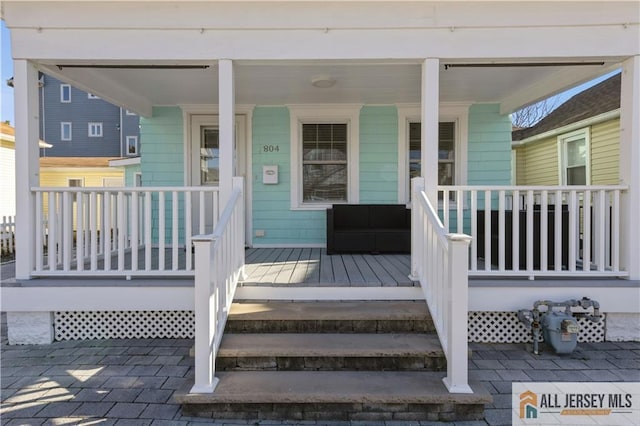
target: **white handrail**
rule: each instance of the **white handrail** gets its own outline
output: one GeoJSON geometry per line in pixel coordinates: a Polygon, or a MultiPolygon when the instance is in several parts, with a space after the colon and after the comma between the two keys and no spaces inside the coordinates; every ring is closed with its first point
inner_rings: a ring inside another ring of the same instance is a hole
{"type": "Polygon", "coordinates": [[[238,281],[244,274],[244,215],[243,184],[242,178],[234,178],[234,189],[229,200],[212,235],[196,235],[192,238],[195,248],[195,375],[192,393],[212,393],[219,381],[215,376],[215,360],[238,281]]]}
{"type": "Polygon", "coordinates": [[[424,191],[424,179],[415,177],[412,181],[412,224],[413,228],[412,251],[412,278],[420,282],[426,301],[447,360],[447,375],[443,380],[450,393],[473,393],[468,383],[468,338],[467,334],[468,312],[468,279],[467,272],[469,257],[469,245],[471,238],[467,234],[449,233],[441,221],[424,191]]]}

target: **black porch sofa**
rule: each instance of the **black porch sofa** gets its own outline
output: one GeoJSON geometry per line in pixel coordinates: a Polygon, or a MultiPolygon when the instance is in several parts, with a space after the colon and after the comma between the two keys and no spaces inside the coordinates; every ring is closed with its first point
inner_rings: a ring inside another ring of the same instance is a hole
{"type": "Polygon", "coordinates": [[[411,239],[411,212],[405,205],[387,204],[361,204],[357,205],[343,204],[336,204],[327,210],[327,254],[352,253],[410,253],[411,239]]]}

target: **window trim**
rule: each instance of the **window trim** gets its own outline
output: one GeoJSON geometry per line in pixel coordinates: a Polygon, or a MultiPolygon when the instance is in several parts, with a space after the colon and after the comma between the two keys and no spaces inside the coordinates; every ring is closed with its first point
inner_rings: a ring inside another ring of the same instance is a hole
{"type": "MultiPolygon", "coordinates": [[[[468,131],[469,111],[470,103],[452,103],[450,104],[440,104],[439,109],[439,122],[455,122],[455,185],[466,185],[468,169],[467,153],[468,149],[468,131]]],[[[397,104],[398,120],[398,203],[410,203],[409,162],[409,124],[413,122],[421,122],[420,105],[414,104],[397,104]]]]}
{"type": "Polygon", "coordinates": [[[103,137],[103,123],[101,122],[88,122],[88,137],[92,138],[96,138],[103,137]],[[99,130],[96,134],[92,134],[91,129],[92,131],[92,126],[96,126],[94,127],[99,130]]]}
{"type": "Polygon", "coordinates": [[[575,140],[584,139],[585,143],[586,156],[585,157],[585,173],[586,177],[585,181],[585,185],[591,185],[591,152],[590,127],[586,127],[574,131],[558,135],[557,139],[558,161],[558,173],[559,185],[567,185],[566,169],[567,165],[567,155],[566,150],[567,142],[575,140]]]}
{"type": "Polygon", "coordinates": [[[138,136],[131,136],[127,135],[125,138],[126,150],[126,155],[131,156],[139,155],[138,154],[139,150],[138,143],[138,136]],[[134,147],[135,145],[135,152],[131,153],[130,151],[129,153],[129,139],[131,139],[135,140],[134,147]]]}
{"type": "Polygon", "coordinates": [[[72,136],[73,132],[73,129],[72,122],[61,122],[60,125],[60,140],[63,141],[70,141],[74,138],[72,136]],[[69,137],[65,139],[64,134],[65,134],[64,129],[67,124],[69,128],[69,137]]]}
{"type": "Polygon", "coordinates": [[[62,83],[64,84],[60,84],[60,102],[63,103],[71,103],[72,99],[72,93],[71,86],[70,84],[66,84],[62,83]],[[69,98],[67,99],[64,98],[64,90],[65,88],[69,88],[68,89],[69,98]]]}
{"type": "Polygon", "coordinates": [[[133,116],[137,115],[136,113],[131,111],[128,109],[125,110],[125,115],[129,116],[133,116]]]}
{"type": "Polygon", "coordinates": [[[324,210],[339,202],[325,203],[308,203],[303,201],[302,168],[303,164],[302,157],[302,124],[347,124],[347,199],[345,203],[355,204],[359,203],[359,120],[362,104],[326,104],[322,105],[287,105],[290,113],[290,136],[291,146],[290,153],[291,175],[290,187],[291,201],[291,210],[324,210]]]}

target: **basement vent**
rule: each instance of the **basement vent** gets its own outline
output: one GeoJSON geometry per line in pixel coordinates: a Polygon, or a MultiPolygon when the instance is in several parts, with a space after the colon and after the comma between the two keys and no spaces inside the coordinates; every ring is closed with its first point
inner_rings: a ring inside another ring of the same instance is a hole
{"type": "Polygon", "coordinates": [[[193,311],[125,311],[91,312],[54,312],[54,325],[55,341],[71,340],[114,339],[147,338],[193,338],[195,321],[193,311]]]}
{"type": "MultiPolygon", "coordinates": [[[[518,320],[516,312],[469,312],[468,337],[469,342],[486,343],[528,343],[532,341],[531,330],[518,320]]],[[[584,318],[578,318],[578,323],[580,327],[580,332],[578,336],[578,342],[603,342],[605,339],[605,323],[606,319],[603,314],[603,319],[597,323],[593,323],[584,318]]]]}

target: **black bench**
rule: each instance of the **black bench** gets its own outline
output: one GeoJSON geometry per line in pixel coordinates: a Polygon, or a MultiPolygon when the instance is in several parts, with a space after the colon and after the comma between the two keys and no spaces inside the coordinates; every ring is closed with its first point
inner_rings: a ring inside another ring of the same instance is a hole
{"type": "Polygon", "coordinates": [[[327,254],[344,253],[410,253],[411,241],[411,212],[405,205],[385,204],[362,204],[358,205],[336,204],[327,210],[327,254]]]}

